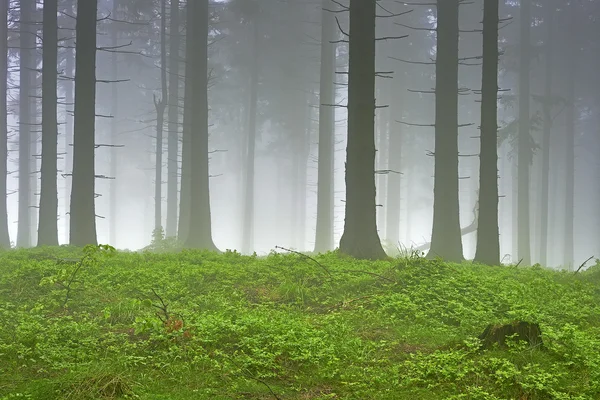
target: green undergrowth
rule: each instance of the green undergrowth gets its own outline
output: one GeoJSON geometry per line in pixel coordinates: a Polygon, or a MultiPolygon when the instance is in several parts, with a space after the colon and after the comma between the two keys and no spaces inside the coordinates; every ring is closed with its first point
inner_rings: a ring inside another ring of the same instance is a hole
{"type": "Polygon", "coordinates": [[[84,252],[64,247],[0,252],[0,399],[114,399],[121,398],[163,400],[194,399],[532,399],[600,399],[600,265],[578,274],[532,268],[447,264],[414,256],[378,262],[356,261],[332,253],[311,258],[297,254],[248,257],[232,252],[217,254],[184,250],[167,254],[114,252],[110,247],[88,247],[84,252]],[[516,341],[506,349],[481,350],[477,337],[488,324],[509,322],[521,319],[541,325],[544,347],[531,349],[516,341]]]}

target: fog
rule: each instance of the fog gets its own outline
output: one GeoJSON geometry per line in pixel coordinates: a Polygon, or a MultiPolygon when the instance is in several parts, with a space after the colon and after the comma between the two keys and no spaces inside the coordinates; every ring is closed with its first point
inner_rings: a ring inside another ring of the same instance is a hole
{"type": "MultiPolygon", "coordinates": [[[[333,229],[336,248],[344,229],[348,83],[348,12],[341,12],[349,1],[281,0],[235,0],[210,2],[208,61],[210,207],[213,240],[219,250],[243,248],[246,161],[253,63],[257,62],[256,143],[254,163],[254,251],[261,256],[278,247],[311,252],[315,246],[317,200],[321,62],[322,8],[336,11],[335,104],[326,105],[335,110],[333,229]]],[[[551,1],[520,0],[531,4],[529,85],[532,150],[529,193],[531,263],[541,262],[541,221],[548,221],[548,267],[564,267],[568,224],[568,134],[574,135],[574,179],[573,259],[568,267],[576,267],[591,256],[600,256],[600,79],[599,24],[600,2],[591,0],[551,1]],[[548,196],[542,195],[544,100],[551,103],[548,196]],[[574,101],[570,103],[569,81],[574,80],[574,101]],[[546,74],[553,71],[549,96],[546,74]],[[568,111],[571,103],[575,121],[569,122],[568,111]],[[542,205],[547,199],[548,215],[542,215],[542,205]]],[[[171,1],[166,2],[167,15],[161,15],[161,1],[120,0],[116,10],[112,0],[98,0],[95,158],[97,233],[99,243],[109,243],[121,249],[139,250],[150,244],[155,226],[156,114],[155,99],[161,97],[161,71],[172,77],[171,64],[161,65],[161,17],[166,19],[166,61],[171,57],[171,1]]],[[[417,1],[405,4],[390,0],[377,2],[376,80],[375,141],[376,145],[377,227],[380,238],[389,254],[426,244],[431,240],[433,220],[436,26],[438,13],[431,2],[417,1]],[[391,204],[387,192],[391,177],[400,177],[399,203],[391,204]],[[392,208],[399,209],[398,242],[388,233],[392,208]],[[392,134],[402,137],[398,148],[391,142],[392,134]]],[[[517,197],[516,125],[518,118],[521,6],[518,1],[500,1],[499,41],[498,164],[500,255],[504,263],[517,263],[520,258],[516,253],[517,197]]],[[[482,0],[460,5],[459,80],[459,177],[460,227],[468,227],[476,217],[479,183],[479,131],[481,108],[482,0]]],[[[58,234],[60,244],[69,243],[69,226],[73,140],[73,105],[65,100],[74,89],[73,68],[76,4],[74,0],[59,0],[58,97],[58,234]]],[[[18,233],[20,60],[19,21],[21,0],[10,2],[8,44],[8,227],[13,246],[18,233]]],[[[32,139],[30,212],[32,245],[36,244],[41,154],[42,2],[37,3],[34,29],[38,29],[35,68],[31,73],[37,88],[33,96],[32,139]]],[[[187,2],[180,2],[178,73],[177,165],[180,171],[184,106],[187,2]]],[[[168,119],[165,111],[161,182],[162,227],[166,229],[168,201],[168,119]]],[[[465,259],[475,257],[476,231],[462,236],[465,259]]],[[[177,188],[181,187],[181,172],[177,173],[177,188]]]]}

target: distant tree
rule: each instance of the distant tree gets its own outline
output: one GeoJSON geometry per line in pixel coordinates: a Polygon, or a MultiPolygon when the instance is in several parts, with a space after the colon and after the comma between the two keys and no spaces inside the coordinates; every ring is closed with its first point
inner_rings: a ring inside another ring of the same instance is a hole
{"type": "Polygon", "coordinates": [[[578,30],[577,7],[577,2],[572,1],[567,7],[568,15],[567,45],[566,58],[568,65],[567,69],[566,90],[565,94],[567,103],[566,114],[566,143],[565,150],[566,170],[565,181],[566,185],[565,190],[565,215],[564,238],[564,253],[563,266],[568,268],[573,266],[574,256],[574,228],[575,184],[576,177],[575,172],[575,142],[576,108],[575,79],[578,68],[579,53],[578,49],[581,45],[578,43],[577,34],[578,30]]]}
{"type": "Polygon", "coordinates": [[[497,113],[498,79],[498,60],[499,56],[498,45],[499,0],[484,0],[483,30],[483,58],[481,116],[480,172],[478,226],[476,251],[474,261],[490,265],[500,265],[499,227],[498,214],[498,132],[497,113]]]}
{"type": "Polygon", "coordinates": [[[162,235],[163,230],[162,225],[162,177],[163,139],[164,117],[168,99],[167,86],[167,82],[166,25],[166,0],[161,0],[160,41],[160,70],[161,96],[159,100],[154,95],[154,104],[157,118],[156,121],[156,140],[155,163],[154,220],[154,231],[155,235],[162,235]]]}
{"type": "Polygon", "coordinates": [[[84,246],[88,244],[97,245],[95,204],[95,112],[96,76],[96,41],[97,0],[77,0],[76,40],[75,100],[72,186],[70,206],[70,244],[77,246],[84,246]]]}
{"type": "Polygon", "coordinates": [[[57,159],[58,124],[57,111],[57,99],[58,79],[56,67],[58,63],[58,0],[44,0],[43,11],[43,58],[42,81],[42,148],[40,200],[38,238],[37,246],[58,246],[58,229],[57,216],[58,212],[57,159]]]}
{"type": "Polygon", "coordinates": [[[458,78],[459,34],[459,8],[460,0],[445,0],[437,3],[437,35],[435,107],[435,145],[434,200],[433,223],[431,245],[428,257],[433,258],[439,257],[451,262],[460,262],[463,258],[463,252],[459,212],[458,127],[458,78]]]}
{"type": "Polygon", "coordinates": [[[187,3],[187,40],[192,42],[189,48],[192,51],[186,54],[186,62],[193,73],[186,76],[186,91],[190,91],[188,99],[190,103],[190,108],[193,112],[190,117],[190,178],[190,189],[189,232],[185,240],[186,247],[209,250],[217,250],[212,238],[209,186],[208,111],[208,64],[209,0],[200,0],[187,3]]]}
{"type": "Polygon", "coordinates": [[[350,0],[349,66],[348,75],[348,136],[347,141],[345,222],[339,248],[340,252],[360,259],[382,259],[386,257],[377,230],[376,222],[375,153],[374,123],[375,111],[375,41],[376,0],[350,0]]]}
{"type": "Polygon", "coordinates": [[[531,61],[530,57],[531,45],[531,0],[521,0],[520,23],[519,82],[519,116],[518,155],[517,159],[518,177],[518,228],[517,232],[518,238],[518,246],[517,253],[523,265],[529,265],[531,261],[530,222],[530,167],[532,159],[532,147],[530,131],[531,127],[530,122],[530,67],[531,61]]]}
{"type": "Polygon", "coordinates": [[[542,167],[542,178],[540,198],[541,221],[540,222],[540,264],[544,266],[548,266],[548,227],[549,211],[550,153],[550,144],[553,121],[552,111],[553,107],[554,51],[554,31],[556,8],[556,1],[552,0],[545,3],[544,6],[546,12],[544,23],[546,30],[544,42],[545,67],[544,88],[542,141],[541,147],[542,167]]]}
{"type": "Polygon", "coordinates": [[[179,0],[171,0],[170,5],[169,48],[169,60],[168,71],[169,75],[168,96],[168,116],[167,151],[167,204],[166,227],[165,233],[167,237],[175,237],[177,232],[178,186],[178,172],[179,122],[179,85],[180,81],[179,77],[180,69],[180,35],[179,31],[180,27],[179,17],[180,11],[180,4],[179,0]]]}
{"type": "Polygon", "coordinates": [[[8,248],[11,246],[8,227],[7,202],[7,182],[8,144],[7,117],[8,113],[7,104],[8,56],[8,20],[9,0],[0,0],[0,248],[8,248]]]}
{"type": "MultiPolygon", "coordinates": [[[[119,223],[117,215],[118,193],[118,188],[116,179],[112,179],[110,183],[108,196],[109,200],[109,241],[112,245],[116,245],[118,228],[119,223]]],[[[119,97],[119,85],[114,82],[111,86],[111,108],[110,135],[112,144],[117,144],[118,132],[119,131],[118,122],[120,114],[119,110],[120,104],[119,97]]],[[[121,0],[113,0],[112,10],[111,12],[113,20],[111,23],[110,36],[112,48],[116,49],[119,44],[119,32],[117,20],[120,18],[120,6],[121,0]]],[[[113,51],[110,56],[110,72],[112,80],[118,80],[119,64],[119,55],[117,51],[113,51]]],[[[111,148],[110,153],[110,177],[116,178],[118,167],[118,154],[116,148],[111,148]]]]}
{"type": "Polygon", "coordinates": [[[19,148],[19,167],[18,218],[17,247],[31,247],[31,176],[31,154],[32,128],[34,124],[34,84],[36,33],[34,18],[35,0],[20,0],[19,32],[20,43],[19,56],[19,148]]]}
{"type": "Polygon", "coordinates": [[[255,201],[254,184],[255,186],[255,156],[257,121],[258,84],[260,37],[259,22],[259,6],[257,1],[246,1],[241,10],[243,15],[252,20],[252,46],[253,50],[250,65],[249,75],[250,95],[248,100],[247,123],[247,142],[245,156],[244,193],[244,207],[242,231],[242,252],[247,254],[253,251],[254,247],[254,223],[255,201]]]}
{"type": "Polygon", "coordinates": [[[334,144],[335,122],[335,109],[333,105],[335,101],[335,74],[336,46],[333,42],[336,36],[336,27],[333,13],[327,10],[332,2],[328,0],[323,0],[322,8],[321,35],[321,54],[319,100],[318,176],[317,191],[317,209],[315,247],[314,251],[318,253],[333,250],[334,246],[333,236],[334,192],[334,144]]]}

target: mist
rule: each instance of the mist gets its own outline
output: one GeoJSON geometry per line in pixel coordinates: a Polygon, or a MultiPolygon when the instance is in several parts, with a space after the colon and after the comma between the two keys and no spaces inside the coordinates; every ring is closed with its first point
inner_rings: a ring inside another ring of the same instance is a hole
{"type": "MultiPolygon", "coordinates": [[[[435,62],[443,56],[440,29],[448,29],[437,16],[444,11],[428,2],[378,1],[376,7],[374,53],[352,54],[352,28],[361,29],[359,17],[352,21],[348,1],[268,0],[236,0],[204,2],[169,1],[97,0],[95,30],[80,22],[83,0],[3,1],[8,20],[2,41],[6,55],[7,224],[11,247],[32,247],[38,244],[42,179],[43,136],[49,132],[43,117],[44,82],[49,71],[43,64],[53,45],[45,41],[46,3],[57,5],[56,96],[57,130],[56,167],[56,211],[58,244],[74,244],[89,231],[78,223],[94,212],[96,242],[137,251],[158,240],[180,237],[182,246],[265,254],[278,248],[304,252],[335,250],[340,244],[345,228],[371,231],[366,222],[349,223],[349,216],[372,212],[347,202],[362,190],[347,186],[353,149],[365,142],[349,142],[349,131],[370,123],[350,110],[363,110],[366,102],[350,104],[365,76],[360,63],[373,55],[375,64],[374,159],[370,173],[375,182],[376,235],[388,255],[417,250],[452,259],[436,247],[436,241],[461,243],[464,259],[476,258],[480,192],[480,141],[482,134],[483,2],[454,2],[458,10],[458,61],[456,107],[440,91],[453,67],[435,62]],[[439,198],[458,196],[458,226],[434,222],[434,204],[444,214],[449,207],[434,202],[436,161],[452,117],[457,118],[458,190],[437,188],[439,198]],[[78,104],[90,91],[77,68],[95,73],[93,130],[78,104]],[[95,35],[95,68],[80,52],[89,35],[95,35]],[[74,150],[87,137],[93,149],[93,166],[74,150]],[[87,196],[73,189],[76,165],[83,183],[93,181],[87,196]],[[181,231],[188,238],[196,234],[214,244],[185,245],[181,231]],[[439,227],[443,239],[432,238],[432,226],[439,227]]],[[[600,255],[600,106],[598,1],[502,1],[498,3],[497,139],[499,262],[537,264],[555,268],[576,268],[590,257],[600,255]]],[[[355,159],[369,167],[369,146],[355,159]]]]}

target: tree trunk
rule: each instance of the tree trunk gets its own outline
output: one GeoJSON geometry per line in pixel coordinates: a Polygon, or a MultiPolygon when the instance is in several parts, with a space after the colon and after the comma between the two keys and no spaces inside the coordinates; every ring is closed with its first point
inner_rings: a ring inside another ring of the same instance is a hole
{"type": "Polygon", "coordinates": [[[574,253],[574,197],[575,181],[576,177],[575,172],[575,134],[576,114],[575,79],[577,67],[577,62],[579,55],[577,51],[577,33],[576,6],[572,4],[568,6],[570,22],[570,28],[567,32],[568,38],[568,48],[567,52],[568,69],[566,97],[567,97],[566,122],[566,144],[565,148],[566,158],[565,216],[564,239],[564,252],[563,267],[568,268],[573,267],[574,253]]]}
{"type": "Polygon", "coordinates": [[[159,101],[154,96],[154,102],[157,118],[156,130],[155,175],[154,210],[154,239],[162,239],[163,235],[162,220],[162,169],[163,137],[164,117],[168,95],[167,90],[167,76],[166,72],[167,65],[166,61],[167,57],[166,50],[166,0],[161,0],[161,23],[160,27],[161,37],[160,71],[161,89],[161,97],[159,101]]]}
{"type": "Polygon", "coordinates": [[[96,76],[95,72],[96,60],[96,38],[97,0],[78,0],[77,5],[76,36],[76,63],[75,86],[74,131],[72,189],[71,193],[70,244],[82,247],[89,244],[97,245],[95,209],[95,169],[94,165],[95,153],[95,110],[96,76]]]}
{"type": "Polygon", "coordinates": [[[188,40],[192,29],[188,25],[186,28],[186,40],[185,45],[186,61],[184,64],[185,71],[184,90],[184,112],[182,124],[182,145],[181,168],[181,184],[179,200],[180,204],[179,209],[178,238],[181,243],[185,243],[189,234],[190,228],[190,220],[191,200],[190,196],[191,174],[191,137],[192,133],[191,116],[194,111],[191,107],[191,100],[193,71],[188,60],[194,50],[193,44],[193,40],[188,40]]]}
{"type": "Polygon", "coordinates": [[[169,50],[169,76],[168,117],[167,152],[167,204],[166,227],[165,233],[167,237],[175,237],[177,232],[178,172],[179,122],[179,72],[180,46],[179,23],[179,9],[180,5],[179,0],[171,0],[170,7],[170,24],[169,31],[170,37],[169,50]]]}
{"type": "Polygon", "coordinates": [[[209,185],[208,126],[208,37],[209,9],[208,0],[188,2],[188,40],[192,40],[192,53],[187,55],[187,62],[194,73],[185,79],[191,79],[190,86],[191,92],[189,98],[193,112],[191,116],[191,136],[190,144],[192,156],[190,162],[190,198],[191,202],[189,235],[186,239],[186,246],[192,248],[216,251],[217,249],[213,242],[211,228],[209,185]]]}
{"type": "MultiPolygon", "coordinates": [[[[116,179],[118,166],[118,148],[111,148],[110,153],[110,176],[113,178],[110,183],[109,190],[109,241],[111,245],[116,246],[118,240],[117,235],[119,222],[117,206],[118,182],[116,179]]],[[[111,143],[114,145],[118,143],[118,129],[119,107],[119,83],[113,83],[111,89],[111,113],[112,117],[110,127],[111,143]]],[[[114,52],[111,55],[111,79],[118,80],[118,53],[114,52]]],[[[111,45],[115,49],[118,45],[118,30],[116,25],[113,21],[111,31],[111,45]]],[[[119,15],[120,0],[113,0],[112,14],[113,18],[118,19],[119,15]]]]}
{"type": "Polygon", "coordinates": [[[340,243],[340,252],[361,259],[382,259],[386,257],[377,231],[376,220],[375,153],[374,121],[375,115],[375,38],[376,0],[350,0],[350,23],[348,89],[348,135],[347,142],[345,224],[340,243]]]}
{"type": "Polygon", "coordinates": [[[440,257],[446,261],[459,262],[463,260],[463,252],[459,214],[458,153],[458,57],[459,35],[459,0],[447,0],[438,3],[437,12],[437,36],[435,122],[435,164],[433,222],[431,248],[428,254],[428,258],[440,257]]]}
{"type": "Polygon", "coordinates": [[[402,120],[401,100],[402,96],[401,91],[400,78],[396,76],[393,81],[389,86],[390,111],[388,114],[389,144],[387,148],[390,172],[388,175],[388,180],[386,198],[386,202],[388,209],[386,215],[386,239],[393,247],[400,246],[400,229],[401,207],[401,180],[402,158],[402,125],[395,120],[402,120]]]}
{"type": "Polygon", "coordinates": [[[520,55],[519,90],[519,125],[518,148],[518,220],[518,254],[522,265],[531,265],[530,220],[530,167],[532,156],[532,151],[530,131],[530,58],[531,0],[521,0],[520,55]]]}
{"type": "Polygon", "coordinates": [[[33,82],[33,72],[35,68],[35,31],[33,17],[35,2],[31,0],[21,0],[20,5],[20,51],[19,60],[20,64],[19,81],[19,161],[18,222],[17,247],[31,247],[31,200],[30,196],[31,188],[31,165],[30,161],[32,116],[33,82]]]}
{"type": "Polygon", "coordinates": [[[334,196],[334,144],[335,122],[335,108],[331,105],[335,104],[335,75],[336,45],[330,42],[336,39],[334,14],[326,10],[330,0],[323,0],[321,36],[321,55],[319,101],[319,124],[318,157],[317,209],[315,246],[314,251],[318,253],[330,251],[334,248],[333,234],[334,196]]]}
{"type": "Polygon", "coordinates": [[[244,207],[244,213],[242,245],[242,253],[249,254],[254,250],[254,191],[256,127],[258,88],[258,74],[259,52],[259,29],[257,16],[253,22],[253,57],[250,74],[250,94],[248,112],[248,121],[247,146],[245,158],[246,165],[244,190],[245,188],[244,207]]]}
{"type": "Polygon", "coordinates": [[[7,90],[8,68],[8,16],[9,0],[0,0],[0,103],[0,249],[6,249],[11,247],[8,226],[7,201],[7,165],[8,161],[7,124],[7,90]]]}
{"type": "Polygon", "coordinates": [[[479,190],[479,203],[477,241],[474,261],[490,265],[500,265],[500,255],[498,209],[498,148],[497,133],[498,129],[497,118],[498,72],[498,60],[499,56],[498,47],[499,0],[485,0],[484,5],[483,34],[482,100],[481,107],[480,181],[479,190]]]}
{"type": "Polygon", "coordinates": [[[543,266],[548,266],[548,229],[549,207],[549,181],[550,159],[550,145],[552,126],[552,112],[553,108],[552,95],[554,51],[553,52],[554,30],[554,21],[556,9],[555,0],[544,6],[547,8],[546,22],[545,56],[545,70],[543,116],[542,149],[542,181],[540,199],[541,220],[540,225],[541,230],[540,235],[540,264],[543,266]]]}
{"type": "Polygon", "coordinates": [[[58,57],[58,25],[57,21],[58,5],[58,0],[45,0],[43,7],[43,58],[42,81],[42,148],[40,200],[38,238],[37,246],[58,246],[58,228],[57,224],[58,204],[57,173],[57,149],[58,131],[57,108],[57,73],[56,68],[58,57]]]}
{"type": "MultiPolygon", "coordinates": [[[[383,150],[389,147],[387,127],[386,109],[379,109],[376,113],[375,127],[376,135],[376,169],[378,172],[376,175],[376,191],[377,195],[376,202],[376,214],[377,228],[381,240],[387,240],[385,233],[386,232],[385,225],[387,212],[389,207],[386,202],[387,184],[387,175],[380,172],[388,168],[387,153],[383,150]]],[[[384,99],[382,87],[376,90],[376,104],[385,104],[388,99],[384,99]]]]}

